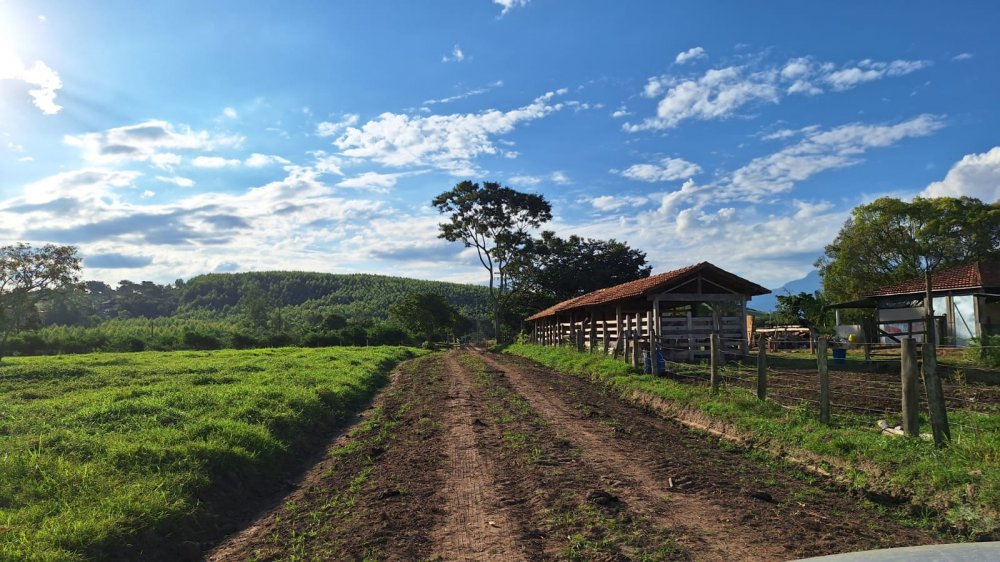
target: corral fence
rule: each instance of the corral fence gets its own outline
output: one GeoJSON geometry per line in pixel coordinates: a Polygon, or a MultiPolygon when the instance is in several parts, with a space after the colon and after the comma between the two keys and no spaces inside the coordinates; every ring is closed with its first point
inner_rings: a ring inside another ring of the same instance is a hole
{"type": "MultiPolygon", "coordinates": [[[[943,447],[951,438],[953,429],[957,435],[979,434],[980,429],[975,420],[1000,410],[1000,385],[968,384],[964,377],[965,372],[974,368],[938,358],[938,346],[921,344],[910,338],[902,338],[899,345],[830,342],[821,336],[806,344],[813,350],[810,355],[791,361],[778,354],[770,355],[766,344],[747,351],[743,338],[725,338],[722,330],[710,332],[701,342],[685,341],[680,354],[665,330],[662,338],[644,338],[639,330],[624,331],[621,339],[595,338],[582,329],[555,342],[576,347],[578,351],[602,352],[620,358],[649,373],[662,374],[684,383],[708,385],[713,393],[735,389],[754,391],[759,400],[770,401],[788,409],[800,409],[816,412],[822,424],[839,417],[838,422],[856,423],[860,417],[872,423],[876,418],[885,433],[909,436],[919,436],[919,416],[922,411],[929,418],[934,442],[943,447]],[[968,423],[957,423],[948,419],[948,411],[962,411],[968,423]],[[848,346],[857,357],[863,352],[864,360],[846,358],[848,346]],[[943,371],[952,375],[946,379],[939,376],[943,371]]],[[[943,346],[941,356],[945,359],[957,351],[943,346]]]]}

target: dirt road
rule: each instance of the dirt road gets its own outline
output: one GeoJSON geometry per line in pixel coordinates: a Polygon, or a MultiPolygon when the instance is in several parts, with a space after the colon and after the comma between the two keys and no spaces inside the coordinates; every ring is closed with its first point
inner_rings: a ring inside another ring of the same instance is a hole
{"type": "Polygon", "coordinates": [[[266,560],[294,558],[304,560],[711,560],[783,560],[829,553],[935,542],[933,537],[901,525],[874,506],[867,507],[849,494],[680,426],[613,397],[586,381],[555,373],[518,358],[463,350],[422,358],[405,364],[356,429],[333,445],[327,458],[315,467],[283,504],[209,553],[208,560],[266,560]]]}

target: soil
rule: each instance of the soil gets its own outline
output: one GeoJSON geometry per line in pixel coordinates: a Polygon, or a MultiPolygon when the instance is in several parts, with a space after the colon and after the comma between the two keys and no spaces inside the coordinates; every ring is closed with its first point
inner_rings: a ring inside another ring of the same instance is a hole
{"type": "Polygon", "coordinates": [[[353,431],[337,440],[284,502],[209,552],[208,560],[270,560],[275,559],[378,560],[782,560],[841,552],[938,542],[931,534],[902,525],[887,507],[876,508],[815,477],[803,475],[713,437],[697,433],[606,393],[602,388],[575,377],[561,375],[520,358],[469,350],[456,350],[407,362],[353,431]]]}

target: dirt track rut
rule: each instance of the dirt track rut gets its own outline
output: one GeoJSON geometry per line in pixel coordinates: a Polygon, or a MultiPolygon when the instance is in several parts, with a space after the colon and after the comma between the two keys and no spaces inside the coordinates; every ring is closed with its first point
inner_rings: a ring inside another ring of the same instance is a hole
{"type": "Polygon", "coordinates": [[[589,382],[549,371],[521,358],[459,350],[426,357],[404,365],[361,424],[337,444],[282,506],[267,514],[211,552],[210,560],[334,559],[425,560],[780,560],[838,552],[930,543],[935,539],[868,508],[844,492],[759,461],[712,438],[696,434],[613,396],[589,382]]]}

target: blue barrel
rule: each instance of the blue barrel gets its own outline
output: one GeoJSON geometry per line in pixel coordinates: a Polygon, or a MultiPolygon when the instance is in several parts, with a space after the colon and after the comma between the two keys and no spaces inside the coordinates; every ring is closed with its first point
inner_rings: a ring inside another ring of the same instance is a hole
{"type": "Polygon", "coordinates": [[[833,365],[842,366],[846,365],[847,349],[845,348],[832,348],[833,360],[833,365]]]}
{"type": "MultiPolygon", "coordinates": [[[[665,358],[664,354],[662,350],[658,350],[656,353],[659,370],[660,373],[664,373],[666,369],[665,368],[665,358]]],[[[649,352],[643,352],[644,360],[644,372],[648,374],[652,374],[652,366],[649,352]]]]}

